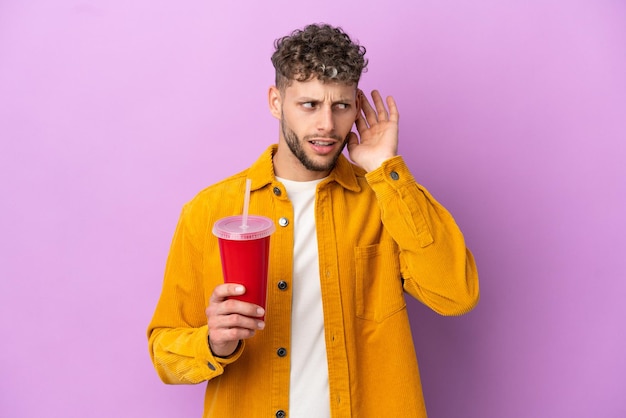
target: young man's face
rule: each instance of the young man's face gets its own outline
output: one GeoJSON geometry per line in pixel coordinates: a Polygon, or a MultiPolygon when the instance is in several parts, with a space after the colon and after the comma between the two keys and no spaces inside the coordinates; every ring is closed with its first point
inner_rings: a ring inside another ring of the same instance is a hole
{"type": "Polygon", "coordinates": [[[272,87],[269,94],[270,108],[273,115],[280,120],[280,134],[278,150],[274,157],[274,165],[277,176],[293,180],[302,181],[324,178],[334,166],[346,143],[347,137],[351,130],[358,112],[357,91],[356,85],[350,85],[334,82],[323,83],[316,78],[305,82],[294,81],[281,92],[276,87],[272,87]]]}

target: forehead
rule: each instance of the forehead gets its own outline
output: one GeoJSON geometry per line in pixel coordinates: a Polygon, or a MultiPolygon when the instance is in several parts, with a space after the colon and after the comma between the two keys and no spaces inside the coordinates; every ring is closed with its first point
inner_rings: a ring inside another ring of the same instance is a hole
{"type": "Polygon", "coordinates": [[[321,100],[326,98],[335,99],[353,99],[356,97],[357,85],[353,83],[349,84],[333,81],[323,82],[316,78],[313,79],[302,81],[293,80],[284,90],[284,96],[291,98],[305,97],[321,100]]]}

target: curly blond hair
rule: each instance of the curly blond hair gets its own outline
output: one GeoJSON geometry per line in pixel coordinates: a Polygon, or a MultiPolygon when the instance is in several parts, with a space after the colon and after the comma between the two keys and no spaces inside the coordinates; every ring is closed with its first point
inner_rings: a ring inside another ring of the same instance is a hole
{"type": "Polygon", "coordinates": [[[302,29],[295,30],[290,35],[277,39],[274,44],[276,49],[271,58],[274,67],[276,71],[276,86],[281,90],[290,85],[293,80],[304,81],[316,78],[323,82],[334,81],[358,85],[361,75],[366,69],[368,61],[364,56],[367,49],[355,42],[340,28],[331,26],[327,24],[311,24],[302,29]]]}

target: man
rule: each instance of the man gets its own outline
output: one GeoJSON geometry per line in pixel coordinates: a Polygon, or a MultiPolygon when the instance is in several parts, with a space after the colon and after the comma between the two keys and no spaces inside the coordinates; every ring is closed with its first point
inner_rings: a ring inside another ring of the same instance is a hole
{"type": "Polygon", "coordinates": [[[207,382],[204,417],[426,417],[425,409],[404,296],[405,291],[442,315],[459,315],[470,311],[478,301],[478,279],[474,261],[454,220],[414,178],[397,152],[399,111],[393,99],[372,91],[372,104],[357,86],[366,64],[365,49],[352,41],[341,29],[325,25],[311,25],[277,41],[272,61],[276,70],[276,85],[269,88],[269,112],[280,121],[278,144],[270,147],[250,168],[200,192],[184,208],[172,242],[161,296],[148,331],[151,358],[162,381],[174,384],[207,382]],[[270,217],[278,226],[271,238],[267,309],[228,298],[246,292],[242,285],[223,283],[217,239],[211,233],[213,223],[220,218],[241,213],[246,179],[252,179],[250,213],[270,217]],[[341,153],[346,145],[352,164],[341,153]],[[358,134],[350,131],[355,124],[358,134]]]}

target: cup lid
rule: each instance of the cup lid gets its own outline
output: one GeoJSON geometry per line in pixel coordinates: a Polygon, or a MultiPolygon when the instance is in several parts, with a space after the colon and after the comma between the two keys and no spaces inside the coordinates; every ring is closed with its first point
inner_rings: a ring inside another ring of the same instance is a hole
{"type": "Polygon", "coordinates": [[[212,230],[213,234],[219,238],[223,239],[241,241],[251,240],[264,238],[271,235],[275,230],[275,226],[272,220],[264,216],[252,215],[248,216],[246,229],[242,225],[242,214],[223,218],[215,222],[212,230]]]}

